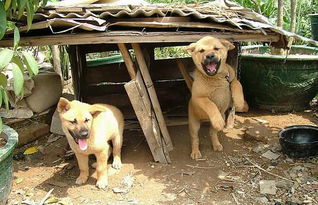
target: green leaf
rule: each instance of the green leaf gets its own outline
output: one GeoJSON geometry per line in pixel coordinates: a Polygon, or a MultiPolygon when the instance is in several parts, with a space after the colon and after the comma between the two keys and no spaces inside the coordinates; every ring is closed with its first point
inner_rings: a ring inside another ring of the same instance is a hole
{"type": "Polygon", "coordinates": [[[3,100],[2,91],[0,89],[0,108],[1,108],[3,100]]]}
{"type": "Polygon", "coordinates": [[[0,133],[2,133],[3,129],[3,124],[1,116],[0,118],[0,133]]]}
{"type": "Polygon", "coordinates": [[[0,53],[0,70],[1,70],[8,65],[11,60],[13,56],[14,52],[13,50],[9,49],[6,48],[6,49],[1,50],[0,53]]]}
{"type": "Polygon", "coordinates": [[[24,72],[24,68],[25,68],[23,63],[19,57],[17,56],[15,56],[13,57],[11,62],[12,62],[18,65],[21,71],[24,72]]]}
{"type": "Polygon", "coordinates": [[[18,1],[18,19],[20,19],[23,14],[24,11],[26,7],[26,2],[27,4],[28,0],[22,0],[18,1]]]}
{"type": "Polygon", "coordinates": [[[20,35],[19,30],[15,25],[14,27],[14,47],[15,49],[18,45],[20,41],[20,35]]]}
{"type": "Polygon", "coordinates": [[[32,1],[27,1],[26,7],[27,11],[27,26],[28,30],[31,28],[34,14],[34,6],[32,1]]]}
{"type": "Polygon", "coordinates": [[[7,77],[2,73],[0,73],[0,86],[3,86],[1,87],[6,88],[7,84],[7,77]]]}
{"type": "Polygon", "coordinates": [[[5,107],[8,111],[9,107],[9,103],[7,94],[5,90],[3,89],[1,89],[2,94],[4,103],[5,103],[5,107]]]}
{"type": "Polygon", "coordinates": [[[12,0],[12,6],[11,7],[13,11],[11,12],[15,13],[17,8],[17,0],[12,0]]]}
{"type": "Polygon", "coordinates": [[[10,8],[11,4],[11,0],[6,0],[5,3],[5,10],[8,10],[10,8]]]}
{"type": "Polygon", "coordinates": [[[4,3],[0,1],[0,40],[2,39],[5,33],[6,29],[7,21],[5,9],[3,4],[4,3]]]}
{"type": "Polygon", "coordinates": [[[43,0],[42,3],[42,7],[43,7],[47,4],[48,0],[43,0]]]}
{"type": "Polygon", "coordinates": [[[21,94],[23,87],[24,82],[23,73],[22,74],[21,70],[17,64],[13,63],[11,63],[12,65],[13,78],[13,82],[14,92],[16,96],[19,96],[21,94]]]}
{"type": "Polygon", "coordinates": [[[26,65],[30,76],[32,76],[38,74],[38,69],[39,71],[38,65],[35,59],[30,53],[26,52],[22,52],[23,56],[24,62],[26,65]]]}

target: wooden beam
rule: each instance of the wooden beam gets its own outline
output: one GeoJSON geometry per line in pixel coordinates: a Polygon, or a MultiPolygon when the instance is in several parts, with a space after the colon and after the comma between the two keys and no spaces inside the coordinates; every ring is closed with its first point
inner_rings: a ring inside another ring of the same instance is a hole
{"type": "MultiPolygon", "coordinates": [[[[136,43],[151,43],[174,42],[194,42],[200,39],[205,36],[211,35],[217,38],[227,39],[232,41],[277,42],[280,40],[280,35],[270,33],[266,35],[262,34],[254,34],[242,33],[224,32],[220,33],[212,32],[134,32],[114,31],[112,32],[92,32],[88,33],[66,34],[53,35],[41,36],[35,36],[23,37],[22,35],[19,45],[22,46],[30,46],[53,45],[68,45],[91,44],[99,44],[136,43]]],[[[2,39],[0,42],[0,47],[12,47],[13,43],[13,39],[2,39]]]]}
{"type": "Polygon", "coordinates": [[[134,68],[134,65],[128,50],[125,44],[121,43],[117,44],[122,55],[128,72],[131,78],[131,79],[135,79],[136,75],[136,72],[134,68]]]}
{"type": "Polygon", "coordinates": [[[147,90],[145,86],[141,76],[138,71],[136,78],[125,84],[125,88],[130,100],[139,122],[147,141],[149,147],[151,151],[155,161],[162,163],[170,163],[171,161],[169,155],[166,151],[165,147],[162,143],[161,136],[158,124],[153,111],[151,102],[147,93],[147,90]]]}
{"type": "Polygon", "coordinates": [[[165,121],[163,117],[162,112],[153,84],[149,71],[147,67],[145,59],[139,44],[132,44],[132,48],[134,49],[137,61],[143,78],[145,82],[146,87],[148,91],[149,95],[152,105],[153,105],[157,120],[158,120],[160,129],[162,133],[165,143],[167,147],[167,151],[172,151],[173,147],[169,133],[166,126],[165,121]]]}

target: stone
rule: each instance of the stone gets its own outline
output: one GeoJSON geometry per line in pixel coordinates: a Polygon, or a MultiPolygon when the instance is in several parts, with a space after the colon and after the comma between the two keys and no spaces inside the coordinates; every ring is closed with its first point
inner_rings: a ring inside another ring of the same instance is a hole
{"type": "Polygon", "coordinates": [[[256,121],[256,120],[249,119],[244,121],[244,123],[248,126],[246,130],[244,136],[243,134],[243,139],[249,141],[255,141],[268,142],[268,140],[271,136],[275,135],[274,134],[268,126],[256,121]]]}
{"type": "Polygon", "coordinates": [[[275,160],[279,158],[280,156],[280,155],[275,153],[270,150],[267,151],[261,155],[261,156],[270,160],[275,160]]]}
{"type": "Polygon", "coordinates": [[[49,134],[50,128],[48,124],[42,123],[32,123],[32,124],[17,130],[17,131],[19,135],[19,139],[18,146],[21,146],[29,143],[41,137],[45,136],[49,134]]]}
{"type": "Polygon", "coordinates": [[[42,112],[46,110],[57,103],[62,93],[62,84],[61,79],[59,75],[55,73],[44,73],[34,76],[33,78],[35,85],[35,86],[32,90],[32,94],[29,96],[25,98],[27,104],[30,109],[34,112],[38,113],[42,112]]]}
{"type": "Polygon", "coordinates": [[[257,197],[255,200],[256,202],[260,204],[264,204],[269,203],[268,199],[265,197],[257,197]]]}
{"type": "Polygon", "coordinates": [[[276,189],[276,184],[275,180],[260,180],[259,184],[260,188],[260,193],[263,194],[268,194],[275,195],[276,193],[277,187],[276,189]]]}
{"type": "MultiPolygon", "coordinates": [[[[52,117],[50,129],[50,132],[58,135],[63,135],[63,136],[65,135],[62,129],[61,123],[57,109],[56,109],[52,117]]],[[[74,99],[74,95],[72,95],[67,93],[63,93],[62,96],[63,97],[69,100],[73,100],[74,99]]]]}

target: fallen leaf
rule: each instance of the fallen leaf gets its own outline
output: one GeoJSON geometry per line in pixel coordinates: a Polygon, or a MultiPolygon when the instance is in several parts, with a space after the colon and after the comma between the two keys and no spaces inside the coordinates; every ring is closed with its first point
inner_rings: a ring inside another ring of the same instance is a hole
{"type": "Polygon", "coordinates": [[[31,147],[25,150],[23,154],[26,155],[30,155],[38,152],[38,148],[36,146],[32,146],[34,147],[31,147]]]}

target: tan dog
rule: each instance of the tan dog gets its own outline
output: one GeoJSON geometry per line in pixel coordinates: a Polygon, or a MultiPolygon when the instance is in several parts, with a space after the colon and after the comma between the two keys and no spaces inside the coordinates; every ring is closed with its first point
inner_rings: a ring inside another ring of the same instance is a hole
{"type": "Polygon", "coordinates": [[[202,157],[199,148],[199,140],[198,133],[201,120],[210,120],[211,126],[210,133],[213,149],[216,151],[222,151],[223,147],[219,141],[218,136],[219,131],[223,130],[225,123],[225,112],[231,108],[233,103],[237,110],[242,111],[248,111],[248,106],[244,99],[242,86],[236,78],[234,69],[226,63],[228,50],[236,48],[229,41],[212,37],[205,37],[194,43],[191,44],[184,49],[191,55],[196,67],[194,74],[194,81],[192,82],[190,76],[178,62],[179,67],[185,79],[188,86],[191,90],[192,96],[190,100],[188,109],[189,113],[189,130],[192,142],[192,146],[191,159],[197,159],[202,157]]]}
{"type": "Polygon", "coordinates": [[[120,110],[113,106],[104,104],[95,104],[91,105],[84,103],[75,100],[71,102],[64,98],[60,98],[57,108],[60,116],[63,130],[66,135],[69,144],[76,156],[80,170],[80,174],[76,181],[76,184],[82,184],[87,181],[89,174],[88,156],[93,153],[96,157],[97,163],[96,172],[97,170],[97,181],[96,186],[100,188],[105,188],[108,184],[107,167],[107,163],[109,155],[110,146],[108,143],[111,139],[113,147],[113,161],[112,166],[118,170],[122,165],[121,160],[121,150],[123,138],[124,119],[120,110]]]}

